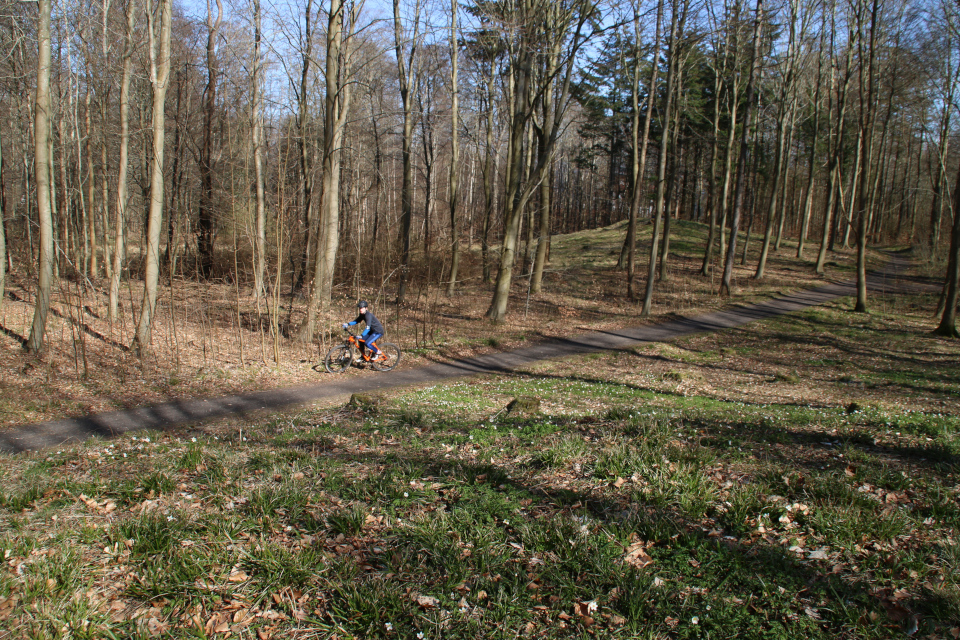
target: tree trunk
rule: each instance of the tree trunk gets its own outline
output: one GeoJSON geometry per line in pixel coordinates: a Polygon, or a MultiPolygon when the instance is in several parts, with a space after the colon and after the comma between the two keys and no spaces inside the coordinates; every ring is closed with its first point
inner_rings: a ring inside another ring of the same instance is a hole
{"type": "Polygon", "coordinates": [[[737,237],[744,198],[746,178],[745,173],[750,160],[749,135],[749,126],[753,105],[759,53],[761,16],[763,11],[762,0],[757,0],[756,4],[752,51],[751,55],[749,77],[745,97],[744,114],[743,118],[744,130],[741,138],[740,155],[738,166],[731,224],[730,240],[728,245],[720,291],[720,295],[731,295],[732,289],[732,274],[736,248],[737,237]]]}
{"type": "MultiPolygon", "coordinates": [[[[717,187],[717,161],[719,153],[719,140],[721,107],[720,92],[723,74],[726,68],[727,56],[724,56],[723,71],[721,71],[719,63],[720,54],[717,50],[714,71],[714,99],[713,132],[712,136],[707,208],[709,221],[708,234],[704,252],[704,257],[700,273],[705,276],[711,275],[712,270],[713,254],[717,231],[717,212],[718,208],[717,187]]],[[[725,31],[724,43],[729,43],[729,31],[725,31]]]]}
{"type": "Polygon", "coordinates": [[[307,318],[298,335],[299,341],[311,342],[316,331],[316,317],[321,308],[326,309],[332,294],[336,258],[339,242],[340,177],[342,162],[342,151],[346,119],[351,96],[351,86],[348,80],[349,71],[347,61],[350,37],[356,15],[346,16],[346,3],[342,0],[332,0],[329,15],[327,35],[325,81],[326,86],[323,149],[320,224],[315,261],[314,283],[307,309],[307,318]]]}
{"type": "MultiPolygon", "coordinates": [[[[846,62],[842,84],[838,87],[837,102],[837,118],[833,135],[831,154],[827,170],[829,184],[827,188],[828,198],[824,212],[824,216],[819,253],[815,269],[816,274],[823,274],[826,260],[826,255],[829,245],[834,211],[840,182],[840,160],[842,156],[844,130],[848,88],[851,76],[853,40],[852,34],[847,49],[846,62]]],[[[835,26],[831,26],[831,52],[834,51],[833,41],[835,37],[835,26]]],[[[832,3],[832,11],[835,11],[835,3],[832,3]]]]}
{"type": "Polygon", "coordinates": [[[666,181],[666,172],[669,148],[669,141],[677,67],[679,63],[679,34],[682,30],[688,4],[685,2],[682,9],[675,3],[672,9],[671,25],[668,48],[669,53],[666,86],[666,95],[659,158],[654,220],[649,257],[647,278],[641,316],[648,316],[651,312],[654,283],[656,273],[659,238],[664,212],[666,181]],[[682,10],[682,16],[678,15],[682,10]]]}
{"type": "Polygon", "coordinates": [[[207,0],[207,29],[206,59],[208,76],[204,90],[203,127],[203,139],[198,161],[201,187],[199,202],[197,233],[197,245],[199,257],[200,276],[208,280],[213,274],[216,227],[216,221],[214,217],[213,156],[213,131],[217,96],[218,68],[218,60],[216,56],[216,44],[222,19],[223,11],[221,0],[216,0],[218,13],[215,21],[211,11],[210,0],[207,0]]]}
{"type": "Polygon", "coordinates": [[[307,0],[304,12],[304,25],[301,80],[298,98],[298,113],[297,117],[300,175],[301,182],[303,222],[306,230],[297,279],[293,284],[291,294],[299,292],[315,271],[315,249],[319,232],[317,221],[314,192],[313,173],[314,156],[310,146],[312,121],[312,115],[310,109],[310,69],[313,59],[312,0],[307,0]]]}
{"type": "Polygon", "coordinates": [[[155,12],[151,6],[147,10],[150,47],[150,77],[153,90],[152,111],[152,153],[150,177],[150,201],[147,231],[147,243],[145,249],[145,265],[144,293],[139,321],[131,348],[135,353],[142,354],[149,348],[156,305],[159,276],[159,248],[164,198],[163,159],[164,155],[165,115],[164,105],[169,77],[172,10],[172,0],[159,0],[160,23],[159,42],[159,57],[156,52],[155,12]]]}
{"type": "Polygon", "coordinates": [[[396,301],[398,305],[404,304],[409,276],[413,206],[413,161],[412,150],[414,125],[413,102],[413,89],[416,85],[420,20],[421,2],[416,0],[412,35],[409,39],[409,49],[406,53],[403,48],[406,44],[400,16],[400,0],[393,0],[394,40],[399,78],[399,87],[403,112],[402,151],[401,213],[400,222],[400,255],[399,280],[396,301]]]}
{"type": "Polygon", "coordinates": [[[53,285],[54,237],[51,198],[50,165],[49,150],[50,128],[49,118],[51,106],[50,93],[51,51],[51,37],[50,32],[51,0],[38,0],[38,47],[36,101],[34,134],[35,140],[35,180],[40,236],[40,245],[38,265],[38,286],[33,321],[26,347],[27,351],[34,354],[40,353],[44,347],[46,325],[53,285]]]}
{"type": "Polygon", "coordinates": [[[481,170],[483,182],[484,200],[484,216],[482,228],[481,246],[482,276],[483,283],[489,283],[491,279],[491,274],[489,252],[489,237],[495,204],[494,179],[495,168],[494,164],[493,131],[493,97],[494,63],[491,59],[490,66],[490,73],[486,80],[486,92],[485,135],[484,158],[481,170]]]}
{"type": "Polygon", "coordinates": [[[861,67],[860,71],[862,104],[860,118],[863,140],[861,157],[863,158],[860,180],[859,194],[857,248],[857,300],[854,312],[867,312],[866,256],[867,229],[869,198],[868,199],[869,180],[873,157],[874,119],[875,108],[874,91],[876,32],[879,9],[879,0],[873,0],[870,21],[870,26],[866,72],[863,66],[864,52],[862,47],[863,37],[859,38],[861,45],[860,49],[861,67]],[[866,90],[864,94],[864,75],[866,75],[866,90]]]}
{"type": "Polygon", "coordinates": [[[499,268],[493,296],[485,317],[494,322],[501,322],[506,314],[522,215],[529,200],[550,167],[566,109],[570,102],[572,77],[577,53],[583,44],[582,30],[594,12],[591,0],[577,0],[569,5],[521,0],[518,15],[522,26],[519,41],[513,44],[512,72],[517,75],[517,86],[513,94],[508,147],[507,182],[505,197],[505,229],[499,268]],[[555,90],[558,73],[535,76],[533,66],[537,55],[552,57],[559,62],[557,70],[563,69],[562,84],[554,98],[553,127],[541,135],[546,151],[538,155],[538,160],[527,181],[523,181],[523,145],[527,127],[533,115],[536,95],[542,96],[555,90]],[[565,42],[569,42],[568,51],[562,51],[565,42]]]}
{"type": "Polygon", "coordinates": [[[2,146],[2,135],[0,135],[0,310],[2,310],[5,294],[5,284],[7,269],[7,255],[6,228],[7,209],[6,182],[6,170],[2,146]]]}
{"type": "Polygon", "coordinates": [[[634,35],[637,46],[635,53],[636,63],[631,91],[633,115],[631,126],[632,148],[632,160],[631,165],[632,189],[630,211],[626,241],[627,249],[627,297],[632,300],[636,297],[635,283],[636,275],[636,234],[648,146],[650,124],[653,110],[653,97],[656,93],[656,86],[659,70],[658,60],[663,18],[664,0],[658,0],[654,40],[653,45],[654,56],[647,93],[648,97],[647,111],[642,132],[639,129],[639,83],[640,59],[639,41],[640,37],[639,20],[640,7],[634,4],[634,35]]]}
{"type": "Polygon", "coordinates": [[[254,250],[254,291],[258,304],[265,299],[266,291],[266,230],[265,191],[263,161],[263,108],[262,85],[261,20],[262,16],[260,0],[253,0],[255,38],[252,85],[252,113],[253,129],[252,134],[255,175],[256,206],[254,250]]]}
{"type": "Polygon", "coordinates": [[[451,265],[450,278],[447,290],[447,296],[453,296],[455,292],[460,262],[460,247],[458,218],[457,209],[458,205],[459,173],[459,148],[458,137],[459,127],[458,60],[457,19],[458,5],[456,0],[451,0],[450,48],[451,66],[451,160],[449,175],[449,211],[451,230],[451,265]]]}
{"type": "Polygon", "coordinates": [[[112,323],[118,319],[119,291],[126,251],[126,225],[127,181],[129,146],[129,107],[130,85],[132,74],[133,37],[136,18],[136,0],[128,0],[126,8],[126,24],[124,36],[124,47],[122,57],[122,73],[119,108],[120,112],[120,133],[117,190],[115,214],[115,232],[112,269],[108,303],[109,307],[108,316],[112,323]]]}
{"type": "Polygon", "coordinates": [[[827,30],[824,28],[821,34],[820,43],[818,50],[818,67],[815,94],[813,103],[814,115],[814,125],[810,148],[807,182],[804,194],[804,201],[802,207],[802,215],[796,256],[798,259],[802,258],[807,237],[812,207],[816,176],[816,151],[820,128],[821,103],[820,94],[822,79],[823,53],[823,33],[827,30]]]}
{"type": "Polygon", "coordinates": [[[940,323],[933,333],[939,335],[956,338],[960,337],[956,324],[957,307],[960,288],[960,168],[956,177],[953,196],[953,224],[952,228],[950,250],[945,278],[946,292],[944,298],[944,307],[940,323]]]}

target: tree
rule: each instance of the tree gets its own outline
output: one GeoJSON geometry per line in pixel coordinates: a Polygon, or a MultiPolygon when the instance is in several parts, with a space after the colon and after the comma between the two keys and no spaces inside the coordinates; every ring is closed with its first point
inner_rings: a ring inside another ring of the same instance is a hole
{"type": "Polygon", "coordinates": [[[172,10],[172,0],[158,0],[158,6],[147,6],[150,70],[150,82],[153,90],[152,105],[152,150],[150,166],[150,180],[148,226],[146,235],[144,292],[139,320],[131,350],[142,355],[149,347],[156,307],[160,260],[160,237],[164,199],[164,177],[163,173],[165,128],[165,100],[169,77],[172,10]],[[155,32],[157,16],[160,20],[159,33],[155,32]],[[159,54],[156,46],[159,37],[159,54]]]}
{"type": "Polygon", "coordinates": [[[732,274],[736,248],[737,238],[743,206],[746,184],[746,172],[750,159],[749,137],[748,133],[753,106],[759,53],[760,37],[763,8],[763,0],[757,0],[755,11],[752,52],[750,60],[748,81],[746,90],[743,120],[744,130],[741,140],[739,163],[737,169],[737,174],[731,223],[730,240],[728,244],[720,290],[721,295],[730,295],[732,286],[732,274]]]}
{"type": "Polygon", "coordinates": [[[47,318],[49,311],[53,283],[54,260],[54,233],[51,201],[50,116],[51,111],[50,88],[51,58],[51,0],[38,0],[38,52],[34,138],[34,168],[40,236],[37,297],[31,330],[26,346],[28,352],[38,354],[43,350],[47,318]]]}
{"type": "Polygon", "coordinates": [[[945,280],[946,292],[944,298],[944,307],[940,322],[933,334],[956,338],[960,338],[960,333],[956,325],[957,307],[960,300],[960,168],[958,170],[954,188],[952,205],[953,221],[949,254],[945,280]]]}
{"type": "MultiPolygon", "coordinates": [[[[875,64],[879,0],[872,0],[872,6],[869,12],[869,33],[859,35],[858,40],[860,59],[860,72],[859,77],[861,101],[859,120],[860,133],[858,137],[861,142],[858,147],[859,164],[862,168],[860,175],[857,242],[857,301],[855,307],[855,312],[866,312],[867,298],[866,267],[867,223],[869,201],[868,194],[870,175],[873,158],[874,126],[876,105],[875,100],[875,64]]],[[[858,32],[865,28],[866,2],[863,2],[863,9],[857,11],[858,23],[858,32]]],[[[856,0],[859,8],[861,0],[856,0]]]]}
{"type": "Polygon", "coordinates": [[[130,87],[133,68],[134,34],[136,11],[136,0],[126,0],[126,19],[124,35],[124,46],[122,56],[122,74],[119,106],[120,114],[120,132],[118,170],[114,225],[115,238],[109,291],[108,316],[111,322],[116,321],[118,316],[120,281],[125,260],[127,188],[127,179],[130,135],[129,130],[129,107],[130,87]]]}
{"type": "Polygon", "coordinates": [[[208,76],[203,95],[203,118],[202,145],[198,158],[201,186],[197,230],[197,248],[199,256],[200,275],[206,279],[212,277],[216,231],[216,221],[214,217],[213,154],[213,133],[216,108],[219,61],[215,51],[223,15],[222,0],[216,0],[217,15],[214,20],[209,0],[207,0],[207,30],[206,59],[208,76]]]}
{"type": "Polygon", "coordinates": [[[6,186],[6,175],[2,145],[3,136],[0,134],[0,309],[2,309],[5,292],[5,287],[7,268],[7,251],[6,228],[7,209],[6,186]]]}
{"type": "Polygon", "coordinates": [[[654,223],[652,232],[650,253],[647,278],[641,315],[646,316],[651,312],[661,226],[663,220],[666,188],[666,171],[669,152],[670,124],[673,115],[676,78],[681,57],[679,49],[680,36],[684,28],[689,1],[684,0],[682,7],[678,1],[674,3],[671,13],[671,26],[667,46],[668,55],[667,60],[668,68],[667,72],[665,104],[662,118],[661,137],[655,203],[654,223]]]}
{"type": "Polygon", "coordinates": [[[789,164],[790,144],[793,138],[794,116],[798,98],[795,84],[796,80],[795,72],[800,52],[799,43],[804,39],[806,22],[805,15],[798,34],[799,0],[790,0],[789,5],[788,30],[789,34],[787,51],[784,59],[777,102],[778,110],[775,157],[772,175],[773,186],[767,209],[761,253],[754,277],[759,280],[763,279],[772,238],[772,233],[780,197],[786,187],[785,183],[789,164]]]}
{"type": "Polygon", "coordinates": [[[414,122],[413,105],[414,96],[413,92],[419,71],[419,58],[418,51],[421,37],[420,24],[422,5],[421,0],[415,0],[412,21],[409,34],[403,27],[401,19],[400,0],[393,0],[394,44],[398,69],[398,78],[403,114],[402,145],[402,173],[400,227],[400,279],[396,299],[397,304],[404,304],[409,274],[413,209],[413,162],[412,151],[414,122]]]}
{"type": "Polygon", "coordinates": [[[594,0],[567,0],[559,3],[546,0],[520,0],[512,6],[496,5],[496,18],[511,29],[508,45],[510,93],[506,179],[504,199],[504,235],[494,292],[486,317],[495,322],[502,321],[506,315],[521,221],[526,205],[549,168],[564,115],[571,100],[570,87],[580,49],[591,36],[583,31],[597,11],[594,0]],[[544,151],[524,182],[524,146],[529,126],[538,100],[555,89],[557,93],[554,103],[551,129],[543,132],[544,151]],[[557,63],[552,73],[536,74],[538,56],[555,56],[557,63]]]}
{"type": "Polygon", "coordinates": [[[315,265],[314,282],[307,308],[307,318],[300,330],[299,337],[300,341],[312,341],[316,328],[317,311],[329,302],[332,291],[335,264],[339,241],[340,179],[345,124],[351,99],[350,66],[349,62],[351,42],[361,5],[340,0],[331,0],[326,38],[325,93],[320,220],[319,232],[316,237],[315,265]]]}
{"type": "Polygon", "coordinates": [[[451,265],[450,278],[446,295],[451,296],[455,293],[460,261],[460,244],[457,211],[459,196],[459,145],[458,141],[459,123],[458,55],[457,20],[458,9],[457,0],[451,0],[450,45],[451,70],[450,74],[451,88],[451,159],[449,173],[450,192],[449,197],[449,211],[451,230],[451,265]]]}
{"type": "Polygon", "coordinates": [[[255,174],[255,190],[256,194],[255,215],[254,264],[254,290],[258,303],[262,300],[266,293],[266,231],[265,180],[263,163],[264,129],[263,102],[263,63],[261,49],[262,31],[261,27],[262,15],[260,0],[252,0],[254,17],[254,57],[253,62],[251,111],[252,109],[252,138],[255,174]]]}

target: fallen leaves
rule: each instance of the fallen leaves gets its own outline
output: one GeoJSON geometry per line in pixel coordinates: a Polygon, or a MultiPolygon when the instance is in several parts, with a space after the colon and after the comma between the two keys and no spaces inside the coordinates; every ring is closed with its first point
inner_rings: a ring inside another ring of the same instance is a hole
{"type": "Polygon", "coordinates": [[[630,544],[627,548],[622,560],[625,563],[638,569],[641,569],[653,563],[653,559],[646,551],[648,544],[639,540],[630,544]]]}
{"type": "Polygon", "coordinates": [[[91,510],[104,515],[110,514],[118,508],[115,502],[111,500],[104,500],[99,502],[90,498],[84,494],[82,494],[77,498],[86,505],[91,510]]]}
{"type": "Polygon", "coordinates": [[[412,593],[411,597],[415,603],[423,609],[428,610],[438,608],[440,603],[438,599],[434,597],[412,593]]]}
{"type": "Polygon", "coordinates": [[[238,567],[234,567],[229,575],[227,579],[230,582],[237,583],[246,582],[249,578],[248,574],[243,571],[238,567]]]}

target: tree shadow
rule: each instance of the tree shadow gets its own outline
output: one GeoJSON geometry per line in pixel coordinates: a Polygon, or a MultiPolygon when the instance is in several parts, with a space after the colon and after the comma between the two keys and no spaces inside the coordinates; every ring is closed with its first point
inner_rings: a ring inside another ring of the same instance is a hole
{"type": "MultiPolygon", "coordinates": [[[[307,440],[292,441],[289,446],[345,464],[362,465],[393,478],[396,471],[407,472],[413,468],[421,477],[447,481],[454,480],[470,485],[485,485],[488,491],[502,492],[508,489],[532,501],[525,511],[534,519],[557,518],[574,517],[584,511],[627,539],[630,533],[654,544],[649,552],[664,563],[627,575],[627,582],[649,585],[660,571],[672,572],[670,567],[695,564],[697,558],[722,563],[722,568],[706,574],[693,571],[692,582],[709,591],[722,587],[748,595],[765,583],[772,585],[799,585],[805,599],[820,606],[824,615],[821,626],[841,636],[850,622],[841,610],[850,605],[864,613],[872,611],[881,615],[878,625],[897,628],[896,619],[884,624],[883,610],[890,605],[889,594],[876,590],[872,577],[849,569],[849,565],[818,564],[803,561],[771,538],[741,539],[707,527],[697,514],[688,514],[676,507],[640,500],[636,494],[614,498],[517,478],[507,467],[500,464],[438,459],[432,455],[370,452],[348,452],[325,440],[318,449],[307,440]],[[840,605],[835,611],[830,604],[840,605]]],[[[906,605],[907,616],[934,617],[950,610],[951,603],[931,592],[925,591],[897,604],[902,607],[906,605]]],[[[390,570],[387,558],[410,541],[402,529],[378,544],[382,551],[364,559],[384,571],[390,570]]],[[[601,593],[624,588],[623,575],[610,574],[598,588],[601,593]]],[[[435,565],[420,565],[427,573],[420,578],[443,580],[445,575],[431,576],[430,572],[442,572],[442,560],[435,565]]],[[[503,527],[505,539],[524,541],[515,528],[503,527]]],[[[623,600],[608,603],[615,610],[627,606],[632,595],[624,594],[623,600]]],[[[444,499],[444,509],[452,513],[458,508],[456,500],[444,499]]],[[[424,541],[417,537],[418,553],[443,552],[422,546],[424,541]]],[[[762,618],[776,613],[761,607],[750,612],[762,618]]]]}

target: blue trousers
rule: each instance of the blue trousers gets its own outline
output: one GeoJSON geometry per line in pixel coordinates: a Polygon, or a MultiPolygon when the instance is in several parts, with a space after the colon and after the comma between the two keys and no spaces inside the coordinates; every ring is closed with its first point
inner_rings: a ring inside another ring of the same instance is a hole
{"type": "Polygon", "coordinates": [[[371,351],[373,356],[379,355],[380,351],[374,343],[377,340],[383,336],[383,334],[368,334],[364,339],[367,346],[371,351]]]}

